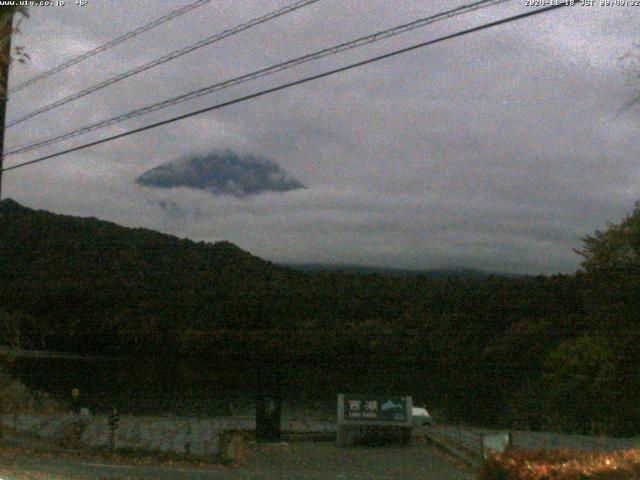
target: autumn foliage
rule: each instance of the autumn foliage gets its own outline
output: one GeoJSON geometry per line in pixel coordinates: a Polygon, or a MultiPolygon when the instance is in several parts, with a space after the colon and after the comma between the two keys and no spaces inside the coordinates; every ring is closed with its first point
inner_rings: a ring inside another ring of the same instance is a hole
{"type": "Polygon", "coordinates": [[[640,479],[640,450],[634,450],[603,452],[594,452],[575,450],[541,450],[513,450],[502,454],[489,457],[482,465],[478,474],[478,480],[580,480],[584,479],[607,480],[640,479]]]}

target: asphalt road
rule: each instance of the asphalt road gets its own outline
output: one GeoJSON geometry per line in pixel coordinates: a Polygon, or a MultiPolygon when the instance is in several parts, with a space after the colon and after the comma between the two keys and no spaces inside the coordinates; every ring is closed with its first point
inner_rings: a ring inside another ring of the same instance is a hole
{"type": "Polygon", "coordinates": [[[15,452],[0,454],[0,480],[45,479],[49,480],[68,479],[95,479],[112,480],[147,479],[260,480],[264,479],[303,480],[345,479],[357,480],[469,480],[473,477],[423,444],[408,447],[352,448],[339,448],[329,442],[308,442],[253,447],[249,449],[241,466],[212,466],[200,467],[187,465],[118,463],[83,458],[79,456],[67,456],[60,458],[50,454],[44,455],[15,452]]]}

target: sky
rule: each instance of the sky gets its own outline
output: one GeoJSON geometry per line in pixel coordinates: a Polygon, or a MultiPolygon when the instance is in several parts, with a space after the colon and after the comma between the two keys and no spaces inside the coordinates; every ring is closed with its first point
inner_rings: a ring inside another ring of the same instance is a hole
{"type": "MultiPolygon", "coordinates": [[[[572,273],[579,269],[581,238],[622,220],[640,197],[639,140],[640,106],[624,108],[637,92],[639,83],[625,54],[640,51],[640,7],[602,7],[595,5],[564,8],[462,37],[105,144],[4,173],[3,194],[29,207],[70,215],[91,216],[132,227],[144,227],[200,241],[230,241],[253,254],[278,263],[351,264],[409,269],[474,268],[491,271],[536,274],[572,273]],[[136,184],[135,179],[150,169],[170,161],[219,149],[270,158],[308,188],[243,197],[216,195],[189,188],[156,189],[136,184]]],[[[332,45],[471,2],[455,0],[323,0],[209,46],[6,130],[7,151],[21,146],[332,45]]],[[[150,60],[293,2],[289,0],[216,0],[10,96],[7,117],[8,121],[150,60]]],[[[24,47],[31,61],[11,67],[10,87],[173,10],[190,0],[90,0],[82,7],[69,0],[62,6],[32,7],[13,43],[24,47]]],[[[513,0],[215,93],[55,145],[4,159],[7,166],[204,107],[530,9],[523,0],[513,0]]]]}

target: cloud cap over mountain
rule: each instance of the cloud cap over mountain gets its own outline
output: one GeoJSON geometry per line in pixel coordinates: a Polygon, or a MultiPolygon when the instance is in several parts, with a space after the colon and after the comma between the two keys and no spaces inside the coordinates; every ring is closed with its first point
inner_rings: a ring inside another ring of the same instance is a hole
{"type": "Polygon", "coordinates": [[[229,149],[217,150],[201,155],[194,155],[163,164],[144,173],[137,178],[135,182],[141,185],[156,188],[165,188],[184,187],[208,191],[215,195],[230,195],[238,197],[243,197],[268,192],[283,192],[296,189],[305,188],[303,184],[291,176],[275,162],[267,158],[250,155],[240,155],[229,149]]]}

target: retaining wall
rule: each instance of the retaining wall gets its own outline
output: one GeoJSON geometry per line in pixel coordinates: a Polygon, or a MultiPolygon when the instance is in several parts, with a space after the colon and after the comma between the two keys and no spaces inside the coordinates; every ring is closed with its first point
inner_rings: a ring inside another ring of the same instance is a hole
{"type": "MultiPolygon", "coordinates": [[[[255,430],[255,418],[230,417],[212,418],[208,419],[176,417],[136,416],[121,415],[116,430],[119,448],[203,456],[218,456],[221,435],[234,430],[255,430]]],[[[1,415],[0,422],[2,426],[19,432],[35,435],[42,438],[65,441],[70,439],[80,445],[92,447],[110,447],[112,443],[112,434],[106,416],[54,415],[1,415]]],[[[305,433],[331,433],[336,431],[335,423],[326,422],[293,420],[286,420],[281,423],[284,432],[305,433]]]]}

